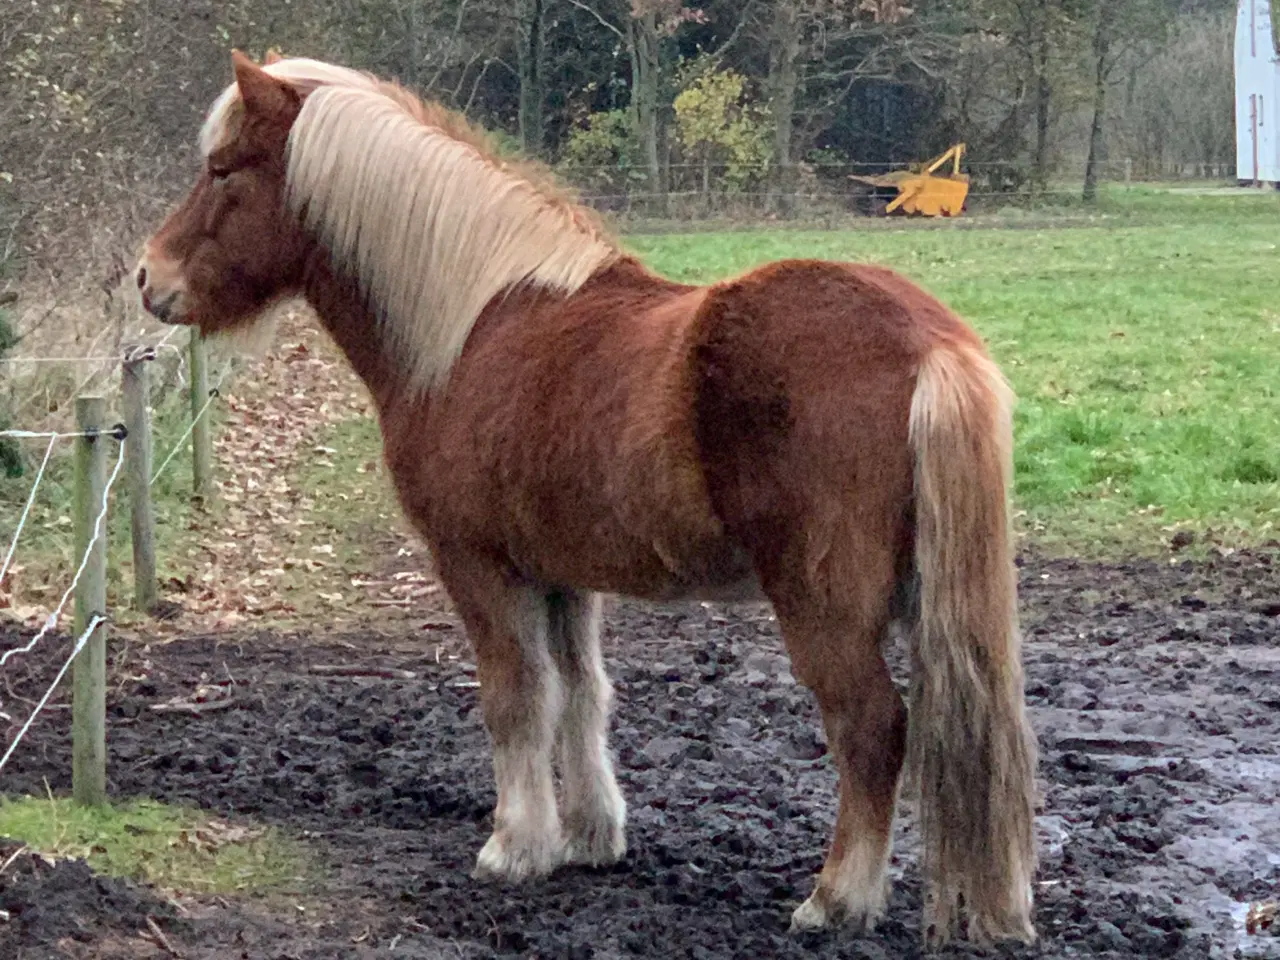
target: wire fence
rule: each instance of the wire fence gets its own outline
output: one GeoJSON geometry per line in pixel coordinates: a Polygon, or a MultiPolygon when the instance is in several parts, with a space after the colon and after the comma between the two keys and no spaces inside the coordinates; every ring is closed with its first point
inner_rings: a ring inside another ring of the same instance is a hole
{"type": "Polygon", "coordinates": [[[13,559],[20,538],[27,521],[39,487],[58,441],[59,435],[55,434],[50,437],[43,457],[19,518],[2,566],[0,566],[0,584],[4,583],[13,559]]]}
{"type": "Polygon", "coordinates": [[[12,357],[0,358],[0,365],[15,366],[51,364],[65,365],[80,363],[119,363],[122,359],[117,356],[63,356],[61,357],[12,357]]]}
{"type": "MultiPolygon", "coordinates": [[[[0,403],[10,419],[34,419],[48,428],[26,432],[64,432],[68,412],[75,398],[90,389],[111,389],[113,379],[119,376],[122,367],[136,359],[157,360],[163,355],[172,361],[166,365],[166,379],[172,379],[180,390],[188,387],[188,347],[171,341],[187,328],[174,325],[152,342],[122,347],[117,353],[103,353],[99,339],[83,354],[35,354],[0,357],[0,384],[4,385],[6,394],[0,403]],[[71,372],[70,381],[48,372],[51,368],[71,372]]],[[[108,316],[129,307],[113,292],[108,299],[108,316]]],[[[123,324],[118,318],[105,326],[117,331],[114,336],[124,339],[123,324]]],[[[139,342],[147,337],[148,329],[144,324],[136,331],[139,342]]]]}
{"type": "Polygon", "coordinates": [[[117,365],[132,359],[153,359],[163,350],[173,351],[180,359],[183,355],[182,348],[169,342],[181,328],[175,326],[160,340],[155,343],[136,347],[122,354],[96,355],[40,356],[0,357],[0,365],[15,367],[50,364],[65,365],[83,363],[89,363],[117,365]],[[150,353],[148,358],[141,353],[150,353]]]}
{"type": "MultiPolygon", "coordinates": [[[[179,345],[168,342],[183,328],[174,326],[156,343],[133,345],[126,348],[121,354],[97,356],[29,356],[0,358],[0,365],[20,366],[53,364],[68,365],[86,362],[123,366],[134,362],[156,360],[164,352],[172,353],[176,360],[175,369],[180,385],[188,387],[187,360],[188,351],[179,345]]],[[[202,400],[202,404],[151,479],[153,485],[181,450],[220,395],[220,387],[231,371],[228,367],[223,370],[217,383],[202,400]]],[[[0,431],[0,439],[50,439],[50,445],[40,465],[36,482],[32,488],[32,496],[48,464],[49,456],[57,440],[81,437],[85,433],[72,431],[8,429],[0,431]]],[[[30,506],[29,500],[20,523],[24,522],[30,506]]],[[[73,398],[69,397],[57,406],[64,406],[73,398]]]]}
{"type": "MultiPolygon", "coordinates": [[[[720,181],[727,176],[735,183],[763,182],[772,179],[796,182],[808,177],[825,180],[837,180],[849,176],[875,176],[922,169],[935,163],[942,156],[925,160],[901,158],[879,161],[862,161],[835,157],[813,159],[780,165],[771,163],[712,160],[696,162],[669,162],[660,165],[663,178],[675,190],[689,184],[720,181]]],[[[1095,164],[1095,172],[1100,181],[1157,182],[1202,179],[1234,179],[1237,171],[1233,163],[1221,162],[1171,163],[1124,158],[1095,164]]],[[[616,183],[648,183],[646,167],[624,160],[607,163],[582,163],[564,162],[556,169],[563,177],[580,185],[593,181],[616,183]]],[[[1034,168],[1026,162],[1005,160],[976,160],[963,155],[959,164],[961,172],[979,182],[1000,182],[1011,184],[1036,181],[1034,168]]],[[[1083,180],[1087,160],[1081,157],[1044,174],[1044,183],[1077,183],[1083,180]]],[[[955,162],[949,157],[936,167],[941,172],[952,170],[955,162]]]]}
{"type": "MultiPolygon", "coordinates": [[[[80,554],[80,560],[67,588],[40,628],[26,643],[5,651],[0,657],[0,670],[4,669],[12,658],[29,654],[56,628],[68,603],[77,596],[88,573],[92,576],[95,572],[91,568],[95,556],[106,556],[102,549],[111,494],[125,461],[125,437],[122,432],[84,431],[52,437],[45,459],[47,465],[49,452],[59,439],[74,438],[85,444],[96,443],[114,436],[117,441],[116,463],[109,476],[101,484],[101,494],[91,506],[96,507],[91,527],[77,539],[87,541],[80,554]]],[[[96,633],[108,620],[105,609],[98,609],[89,615],[69,654],[51,683],[36,703],[0,758],[0,771],[5,767],[65,677],[96,633]]],[[[14,537],[6,562],[7,568],[22,531],[21,524],[14,537]]],[[[37,476],[28,499],[32,501],[44,475],[43,469],[37,476]]],[[[100,721],[93,724],[94,729],[100,731],[105,728],[105,710],[100,721]]],[[[73,711],[84,713],[85,703],[73,703],[73,711]]],[[[105,571],[96,571],[97,577],[105,590],[105,571]]],[[[80,731],[73,728],[73,736],[79,741],[80,731]]],[[[105,783],[105,765],[100,779],[105,783]]],[[[78,793],[81,785],[76,783],[75,787],[78,793]]]]}
{"type": "Polygon", "coordinates": [[[103,494],[94,522],[88,546],[84,551],[70,583],[53,611],[47,616],[38,632],[24,645],[7,650],[0,657],[0,670],[4,667],[12,657],[30,653],[48,633],[55,629],[67,604],[73,596],[88,566],[93,549],[104,534],[104,528],[111,491],[119,475],[124,462],[125,445],[121,439],[115,466],[104,487],[103,494]]]}
{"type": "Polygon", "coordinates": [[[188,441],[205,420],[206,416],[215,402],[221,395],[221,386],[229,371],[224,371],[217,384],[207,391],[207,397],[191,419],[183,433],[173,445],[166,457],[151,477],[149,483],[153,486],[170,464],[182,450],[188,441]]]}
{"type": "MultiPolygon", "coordinates": [[[[0,440],[47,440],[0,565],[0,591],[9,581],[42,486],[47,480],[59,445],[70,441],[76,445],[75,497],[76,565],[60,598],[27,641],[0,652],[0,672],[15,659],[30,654],[58,628],[73,597],[76,602],[76,636],[66,660],[0,756],[2,771],[71,669],[77,673],[73,704],[73,739],[102,739],[105,720],[99,697],[81,696],[82,672],[100,670],[103,675],[86,678],[87,689],[105,684],[105,646],[105,632],[111,619],[106,607],[107,554],[105,546],[111,497],[122,476],[128,474],[135,570],[135,605],[148,609],[154,606],[156,579],[151,524],[151,489],[187,446],[193,450],[193,493],[202,494],[210,479],[197,470],[201,444],[209,444],[208,427],[213,407],[232,368],[226,365],[213,388],[207,388],[204,373],[206,366],[204,339],[193,331],[186,351],[169,342],[177,332],[177,327],[157,342],[127,347],[120,356],[94,360],[122,365],[121,389],[125,421],[108,427],[105,400],[93,396],[77,399],[77,430],[36,430],[12,429],[0,431],[0,440]],[[156,470],[150,470],[150,399],[145,367],[166,350],[177,350],[184,371],[190,354],[190,395],[192,415],[156,470]],[[107,472],[104,443],[116,440],[115,464],[107,472]],[[86,648],[97,649],[97,656],[85,654],[86,648]],[[139,558],[149,558],[149,564],[139,565],[139,558]]],[[[73,762],[73,794],[105,801],[105,752],[73,750],[73,755],[103,756],[101,771],[83,771],[73,762]]],[[[32,357],[21,361],[36,363],[74,362],[78,358],[32,357]]],[[[0,718],[12,722],[14,718],[0,710],[0,718]]]]}
{"type": "Polygon", "coordinates": [[[2,771],[58,687],[78,656],[82,653],[90,638],[99,627],[106,622],[106,617],[99,615],[95,615],[76,641],[71,652],[51,683],[34,707],[0,758],[0,771],[2,771]]]}

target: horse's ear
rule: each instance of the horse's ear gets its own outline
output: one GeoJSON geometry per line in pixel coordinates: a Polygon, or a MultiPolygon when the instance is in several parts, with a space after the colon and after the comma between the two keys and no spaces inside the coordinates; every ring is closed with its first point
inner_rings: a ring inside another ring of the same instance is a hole
{"type": "Polygon", "coordinates": [[[291,86],[268,74],[240,51],[234,50],[231,55],[236,82],[247,113],[263,116],[275,116],[285,113],[299,103],[298,94],[291,86]]]}
{"type": "Polygon", "coordinates": [[[284,59],[283,55],[278,49],[273,47],[267,51],[265,57],[263,65],[265,66],[269,66],[284,59]]]}

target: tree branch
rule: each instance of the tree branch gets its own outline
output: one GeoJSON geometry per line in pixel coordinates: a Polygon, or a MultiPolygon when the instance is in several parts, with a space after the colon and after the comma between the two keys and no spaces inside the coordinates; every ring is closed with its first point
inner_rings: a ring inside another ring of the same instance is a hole
{"type": "Polygon", "coordinates": [[[728,38],[716,49],[715,54],[717,58],[723,57],[736,43],[742,34],[745,25],[751,20],[755,6],[755,0],[747,0],[744,4],[736,25],[728,38]]]}
{"type": "Polygon", "coordinates": [[[449,63],[449,58],[452,54],[461,30],[465,13],[469,0],[461,0],[457,9],[454,25],[447,42],[444,53],[440,59],[440,66],[425,87],[428,89],[435,89],[449,63]]]}
{"type": "Polygon", "coordinates": [[[566,0],[569,4],[591,15],[603,26],[625,41],[627,38],[621,29],[614,24],[610,22],[601,14],[591,6],[579,0],[566,0]]]}
{"type": "Polygon", "coordinates": [[[470,94],[465,104],[462,109],[464,114],[469,113],[476,97],[480,86],[489,68],[495,61],[491,58],[487,58],[478,73],[472,85],[470,94]]]}

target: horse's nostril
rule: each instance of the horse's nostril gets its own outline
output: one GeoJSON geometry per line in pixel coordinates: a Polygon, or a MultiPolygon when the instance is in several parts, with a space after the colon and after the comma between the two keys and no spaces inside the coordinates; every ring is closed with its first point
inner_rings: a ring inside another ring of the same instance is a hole
{"type": "Polygon", "coordinates": [[[141,289],[145,287],[147,279],[147,272],[145,266],[140,266],[137,271],[136,280],[138,288],[141,289]]]}

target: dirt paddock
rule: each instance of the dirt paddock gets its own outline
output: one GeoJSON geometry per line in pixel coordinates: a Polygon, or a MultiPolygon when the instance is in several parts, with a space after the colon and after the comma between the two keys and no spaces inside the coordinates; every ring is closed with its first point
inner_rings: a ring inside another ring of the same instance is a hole
{"type": "MultiPolygon", "coordinates": [[[[609,871],[573,870],[515,892],[478,884],[467,876],[487,832],[493,795],[488,748],[466,659],[436,661],[436,646],[458,643],[450,629],[397,636],[210,635],[152,648],[116,644],[109,706],[110,787],[116,796],[144,796],[262,819],[299,835],[324,865],[316,882],[294,897],[169,899],[142,886],[94,876],[81,861],[48,865],[24,856],[0,876],[0,957],[336,958],[341,957],[841,957],[891,960],[919,956],[920,883],[909,804],[899,817],[889,916],[872,936],[786,934],[789,912],[809,891],[834,819],[835,782],[809,694],[792,682],[766,607],[651,606],[614,602],[608,608],[609,659],[619,698],[612,738],[630,811],[627,860],[609,871]],[[154,712],[151,705],[190,693],[200,682],[234,684],[235,705],[201,716],[154,712]],[[359,665],[379,676],[316,675],[315,664],[359,665]],[[151,922],[167,937],[143,937],[151,922]]],[[[1041,867],[1037,890],[1038,946],[995,951],[1002,957],[1280,957],[1280,938],[1245,935],[1246,905],[1275,898],[1280,884],[1280,748],[1280,562],[1266,552],[1175,563],[1150,561],[1105,565],[1026,558],[1022,570],[1028,694],[1042,747],[1041,867]]],[[[54,709],[40,720],[3,778],[6,793],[67,789],[70,765],[67,711],[54,709]]],[[[7,741],[66,654],[66,642],[45,644],[6,672],[7,741]]],[[[906,681],[902,651],[894,651],[895,675],[906,681]]],[[[981,955],[961,945],[945,956],[981,955]]]]}

